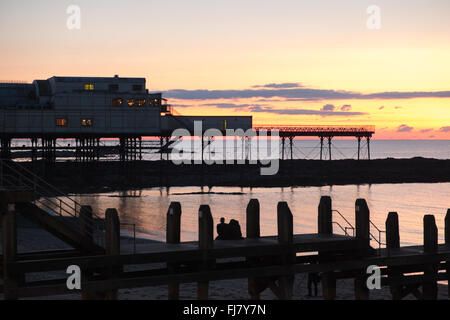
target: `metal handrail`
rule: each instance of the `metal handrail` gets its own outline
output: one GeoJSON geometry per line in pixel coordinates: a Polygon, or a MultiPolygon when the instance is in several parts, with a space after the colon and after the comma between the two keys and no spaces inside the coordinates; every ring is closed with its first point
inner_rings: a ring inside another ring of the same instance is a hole
{"type": "Polygon", "coordinates": [[[382,233],[386,233],[386,231],[379,229],[370,219],[369,221],[371,226],[372,226],[377,230],[378,234],[378,240],[370,231],[370,235],[374,241],[378,243],[380,249],[383,245],[386,245],[386,243],[383,243],[382,240],[382,233]]]}
{"type": "MultiPolygon", "coordinates": [[[[33,177],[33,178],[38,180],[46,185],[46,187],[36,183],[36,181],[32,180],[14,168],[13,166],[6,164],[6,160],[1,159],[1,164],[7,168],[13,171],[20,177],[26,179],[33,184],[33,190],[36,190],[36,185],[44,191],[41,195],[43,197],[48,198],[44,193],[53,194],[51,193],[59,194],[55,197],[62,202],[61,203],[65,205],[70,209],[74,210],[75,216],[77,216],[77,206],[81,210],[82,205],[77,202],[49,183],[26,168],[16,163],[13,163],[22,170],[33,177]],[[74,204],[73,206],[65,201],[61,201],[60,197],[64,197],[74,204]]],[[[101,218],[94,213],[93,213],[94,218],[101,218]]]]}
{"type": "MultiPolygon", "coordinates": [[[[373,235],[369,230],[369,235],[371,239],[372,240],[373,240],[378,244],[379,248],[386,245],[386,243],[382,242],[382,234],[387,232],[383,230],[382,230],[378,227],[370,220],[369,221],[370,225],[374,227],[378,233],[378,238],[373,235]]],[[[348,227],[343,227],[337,222],[333,221],[333,224],[335,224],[340,227],[341,231],[342,229],[346,235],[349,235],[347,231],[348,230],[352,230],[353,232],[353,236],[355,236],[355,229],[351,223],[347,220],[343,214],[342,214],[337,210],[332,210],[332,212],[334,212],[338,213],[341,218],[348,224],[348,227]]]]}
{"type": "MultiPolygon", "coordinates": [[[[99,226],[97,222],[102,221],[100,217],[94,213],[92,218],[80,215],[82,205],[77,202],[38,176],[16,163],[13,164],[19,169],[14,168],[12,164],[8,165],[6,160],[0,160],[0,185],[3,185],[5,182],[10,185],[27,187],[33,191],[34,195],[34,203],[44,208],[45,211],[49,210],[54,213],[63,216],[63,214],[76,218],[76,220],[79,229],[82,226],[81,221],[89,221],[93,226],[92,232],[87,233],[94,237],[94,228],[98,231],[104,231],[104,227],[99,226]],[[4,174],[4,167],[12,173],[16,175],[16,176],[4,174]],[[53,198],[48,197],[48,194],[53,194],[54,192],[58,195],[53,198]],[[46,185],[44,186],[36,181],[37,180],[46,185]],[[27,176],[28,174],[31,178],[27,176]]],[[[73,227],[73,224],[69,224],[63,219],[63,223],[66,223],[69,227],[73,227]]]]}
{"type": "MultiPolygon", "coordinates": [[[[348,226],[344,228],[341,227],[342,230],[343,228],[345,233],[348,234],[345,230],[352,230],[352,233],[354,237],[355,235],[355,227],[347,220],[343,214],[342,214],[337,210],[332,210],[332,212],[334,212],[338,213],[339,216],[345,221],[348,226]]],[[[335,223],[340,226],[337,222],[335,223]]]]}
{"type": "Polygon", "coordinates": [[[349,227],[343,227],[342,225],[335,221],[331,222],[336,225],[343,231],[346,236],[350,236],[350,233],[349,235],[348,230],[350,230],[353,228],[349,227]]]}

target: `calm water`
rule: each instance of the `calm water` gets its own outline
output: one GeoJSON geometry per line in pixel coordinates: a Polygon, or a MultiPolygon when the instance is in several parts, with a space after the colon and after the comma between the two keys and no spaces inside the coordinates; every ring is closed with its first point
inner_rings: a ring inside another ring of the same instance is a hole
{"type": "MultiPolygon", "coordinates": [[[[287,201],[294,216],[294,228],[296,233],[310,233],[317,232],[317,207],[321,196],[330,195],[333,200],[333,209],[339,210],[354,225],[354,203],[357,198],[366,198],[371,212],[371,220],[383,230],[388,211],[395,211],[399,212],[401,240],[402,245],[422,244],[422,220],[425,214],[434,214],[439,228],[439,238],[442,243],[445,213],[450,206],[450,183],[437,183],[435,184],[388,184],[352,186],[276,188],[245,188],[215,187],[210,190],[204,189],[205,194],[200,194],[201,187],[176,187],[169,190],[158,189],[90,195],[74,196],[81,203],[91,205],[96,213],[103,213],[108,208],[117,208],[121,217],[121,222],[136,224],[139,236],[161,240],[165,240],[165,230],[166,212],[171,201],[179,201],[182,205],[182,241],[197,240],[197,211],[201,204],[209,204],[216,224],[222,215],[228,220],[233,218],[239,220],[245,234],[245,209],[251,197],[259,199],[261,207],[261,231],[263,235],[276,235],[276,209],[278,201],[287,201]]],[[[335,215],[334,220],[342,224],[345,222],[339,217],[335,215]]],[[[335,227],[336,234],[342,232],[335,227]]],[[[373,229],[372,234],[378,234],[373,229]]]]}
{"type": "MultiPolygon", "coordinates": [[[[371,155],[373,159],[396,158],[404,158],[421,157],[441,159],[450,159],[450,133],[449,140],[377,140],[375,139],[371,141],[371,155]]],[[[319,159],[320,151],[320,144],[318,139],[314,140],[294,140],[293,151],[293,157],[296,159],[319,159]]],[[[357,158],[357,144],[356,139],[348,140],[340,139],[336,138],[332,143],[332,159],[342,159],[357,158]]],[[[160,154],[155,150],[145,149],[143,152],[143,160],[160,160],[160,154]]],[[[76,141],[70,140],[58,140],[58,147],[74,146],[76,141]]],[[[149,139],[144,141],[143,145],[147,147],[154,147],[158,146],[158,141],[149,139]]],[[[29,146],[29,140],[13,140],[13,146],[29,146]]],[[[366,141],[362,141],[362,147],[361,158],[367,158],[367,145],[366,141]]],[[[20,159],[31,156],[27,153],[19,152],[15,152],[15,158],[20,159]]],[[[102,140],[101,145],[117,145],[119,142],[112,140],[102,140]]],[[[106,158],[113,160],[118,158],[117,155],[102,155],[106,158]]],[[[286,141],[286,154],[290,156],[289,144],[286,141]]],[[[67,152],[61,151],[58,156],[61,157],[67,156],[67,152]]],[[[228,155],[232,154],[234,150],[226,149],[225,151],[228,155]]],[[[324,152],[326,158],[328,156],[328,152],[326,148],[324,152]]],[[[204,152],[209,152],[208,146],[204,152]]]]}

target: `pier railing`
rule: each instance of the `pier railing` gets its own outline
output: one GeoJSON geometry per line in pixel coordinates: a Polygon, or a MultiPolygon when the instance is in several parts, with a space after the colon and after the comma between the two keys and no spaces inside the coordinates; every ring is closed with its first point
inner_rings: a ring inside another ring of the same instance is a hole
{"type": "Polygon", "coordinates": [[[292,132],[315,133],[375,133],[375,126],[368,125],[360,126],[307,126],[285,125],[257,125],[253,127],[256,130],[277,130],[287,132],[292,132]]]}
{"type": "Polygon", "coordinates": [[[7,189],[11,187],[25,189],[34,193],[34,204],[53,216],[59,216],[61,221],[71,228],[80,233],[86,234],[91,237],[99,245],[104,246],[104,235],[105,227],[103,219],[99,217],[96,213],[92,213],[92,218],[82,214],[83,206],[69,196],[34,173],[17,163],[9,160],[0,159],[0,187],[7,189]],[[93,229],[82,229],[85,224],[91,224],[93,229]],[[66,218],[73,218],[69,220],[66,218]]]}

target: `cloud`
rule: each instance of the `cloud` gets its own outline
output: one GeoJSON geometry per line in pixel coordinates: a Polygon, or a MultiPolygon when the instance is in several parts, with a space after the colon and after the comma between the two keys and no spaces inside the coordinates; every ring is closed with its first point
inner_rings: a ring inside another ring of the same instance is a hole
{"type": "Polygon", "coordinates": [[[203,104],[200,106],[209,106],[214,107],[227,109],[232,108],[247,108],[251,106],[250,104],[243,104],[225,103],[211,103],[207,104],[203,104]]]}
{"type": "Polygon", "coordinates": [[[341,106],[340,110],[343,111],[350,111],[352,110],[352,106],[347,104],[342,106],[341,106]]]}
{"type": "Polygon", "coordinates": [[[407,124],[403,124],[401,125],[397,128],[397,132],[411,132],[414,128],[410,126],[405,125],[407,124]]]}
{"type": "Polygon", "coordinates": [[[321,110],[322,111],[333,111],[335,110],[335,106],[331,104],[326,104],[328,105],[324,105],[321,110]]]}
{"type": "MultiPolygon", "coordinates": [[[[265,87],[257,89],[231,90],[189,90],[179,89],[169,90],[164,93],[165,97],[187,100],[233,99],[250,98],[283,98],[292,101],[307,101],[330,100],[357,99],[399,99],[430,98],[434,97],[443,98],[450,98],[450,91],[425,92],[383,92],[367,94],[356,92],[337,90],[316,89],[303,87],[285,88],[270,88],[265,87]]],[[[278,86],[282,85],[286,86],[289,84],[279,84],[278,86]]]]}
{"type": "Polygon", "coordinates": [[[396,110],[401,109],[403,108],[400,106],[396,106],[395,108],[396,110]]]}
{"type": "Polygon", "coordinates": [[[442,127],[438,130],[441,132],[446,132],[444,133],[450,132],[450,126],[446,126],[442,127]]]}
{"type": "Polygon", "coordinates": [[[256,112],[269,113],[281,115],[318,115],[323,117],[334,116],[354,116],[367,115],[367,113],[357,112],[347,112],[328,110],[330,111],[324,110],[316,110],[299,108],[295,109],[274,109],[273,107],[263,106],[254,106],[249,109],[252,112],[256,112]]]}
{"type": "Polygon", "coordinates": [[[433,129],[429,128],[430,129],[426,129],[420,130],[421,133],[425,133],[433,131],[433,129]]]}
{"type": "Polygon", "coordinates": [[[298,88],[302,87],[304,86],[300,83],[271,83],[269,84],[252,86],[252,88],[264,88],[279,89],[298,88]]]}
{"type": "Polygon", "coordinates": [[[386,109],[384,108],[386,107],[382,106],[377,109],[381,110],[386,109]]]}

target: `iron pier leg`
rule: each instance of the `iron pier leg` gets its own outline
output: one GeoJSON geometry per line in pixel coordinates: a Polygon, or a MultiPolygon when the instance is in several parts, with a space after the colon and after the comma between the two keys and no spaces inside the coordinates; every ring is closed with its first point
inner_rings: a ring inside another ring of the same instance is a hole
{"type": "Polygon", "coordinates": [[[328,137],[329,154],[329,159],[331,162],[332,158],[332,152],[331,145],[332,137],[328,137]]]}
{"type": "Polygon", "coordinates": [[[289,137],[290,143],[290,157],[292,161],[293,159],[293,137],[291,137],[293,136],[289,137]]]}
{"type": "Polygon", "coordinates": [[[324,137],[320,137],[320,160],[323,160],[323,151],[324,137]]]}
{"type": "Polygon", "coordinates": [[[360,149],[361,141],[361,137],[356,138],[358,139],[358,160],[360,160],[360,149]]]}
{"type": "Polygon", "coordinates": [[[367,137],[367,141],[368,155],[368,160],[371,160],[370,144],[370,137],[367,137]]]}

